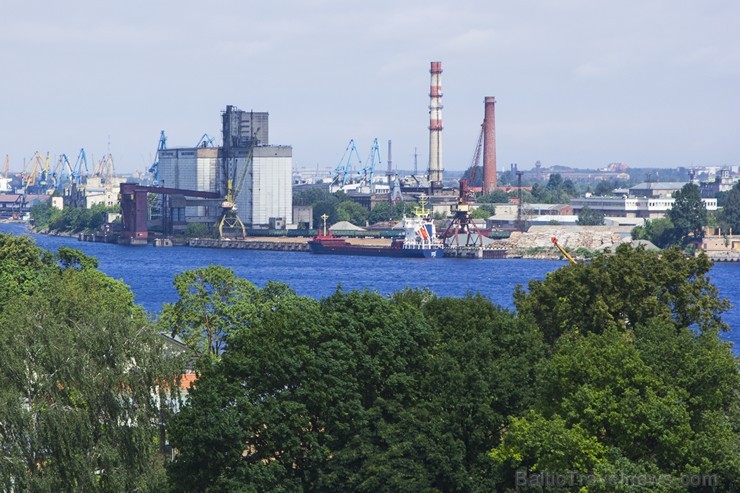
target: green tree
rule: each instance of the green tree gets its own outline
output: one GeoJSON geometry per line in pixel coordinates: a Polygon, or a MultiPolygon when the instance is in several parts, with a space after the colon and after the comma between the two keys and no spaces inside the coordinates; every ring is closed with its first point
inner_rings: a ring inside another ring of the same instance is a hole
{"type": "Polygon", "coordinates": [[[179,491],[219,491],[238,487],[247,491],[289,490],[308,491],[489,491],[496,484],[486,452],[498,441],[508,414],[521,412],[534,403],[533,384],[535,363],[542,357],[543,345],[536,327],[499,308],[481,296],[439,300],[428,292],[408,291],[385,298],[376,293],[339,291],[322,302],[300,297],[282,298],[246,329],[233,333],[220,361],[204,369],[183,411],[173,420],[172,441],[181,452],[170,468],[171,483],[179,491]]]}
{"type": "Polygon", "coordinates": [[[400,220],[409,211],[413,209],[413,205],[409,205],[404,202],[400,201],[392,204],[385,202],[376,204],[370,212],[368,216],[368,221],[370,224],[374,224],[378,222],[400,220]]]}
{"type": "Polygon", "coordinates": [[[482,204],[470,213],[470,218],[475,219],[487,219],[491,216],[495,214],[495,207],[487,204],[482,204]]]}
{"type": "Polygon", "coordinates": [[[209,236],[209,228],[207,224],[203,223],[188,223],[185,234],[186,237],[191,238],[200,238],[209,236]]]}
{"type": "Polygon", "coordinates": [[[211,360],[217,359],[223,351],[226,339],[231,333],[246,324],[249,316],[254,315],[252,302],[257,291],[254,285],[236,276],[232,270],[220,266],[212,265],[207,267],[183,272],[175,276],[174,285],[179,297],[177,303],[164,305],[159,322],[160,329],[180,338],[199,355],[211,360]]]}
{"type": "MultiPolygon", "coordinates": [[[[667,250],[660,256],[622,244],[613,255],[600,255],[590,263],[563,268],[542,281],[531,282],[529,294],[518,289],[515,303],[520,315],[537,323],[550,347],[551,356],[538,366],[537,401],[528,414],[512,418],[502,441],[491,453],[497,473],[512,487],[516,469],[524,468],[530,471],[578,471],[596,478],[589,491],[615,491],[606,478],[615,475],[665,475],[667,484],[654,486],[650,491],[683,491],[680,478],[693,474],[716,474],[718,491],[732,491],[740,485],[735,418],[739,403],[740,376],[729,345],[720,339],[717,331],[728,328],[719,315],[729,307],[706,278],[710,264],[704,256],[687,258],[677,249],[667,250]]],[[[641,491],[626,487],[623,491],[641,491]]]]}
{"type": "Polygon", "coordinates": [[[158,441],[166,418],[169,399],[164,390],[173,388],[177,368],[163,350],[161,337],[155,332],[141,309],[134,304],[132,292],[119,281],[111,279],[93,268],[95,260],[71,249],[63,249],[57,257],[41,251],[25,237],[13,238],[3,237],[0,256],[0,272],[13,266],[6,254],[25,259],[35,272],[35,279],[27,279],[28,270],[5,278],[12,286],[5,286],[0,315],[0,346],[4,349],[0,362],[0,442],[1,446],[0,487],[3,491],[160,491],[165,487],[163,457],[159,455],[158,441]]]}
{"type": "Polygon", "coordinates": [[[599,196],[610,196],[614,190],[615,186],[614,182],[606,180],[600,180],[597,184],[594,190],[594,195],[599,196]]]}
{"type": "Polygon", "coordinates": [[[173,484],[180,491],[220,491],[236,484],[248,491],[267,491],[279,488],[310,491],[356,489],[364,458],[372,450],[385,421],[412,403],[423,354],[421,341],[429,334],[411,309],[402,310],[374,293],[338,293],[322,302],[299,297],[280,300],[248,329],[234,333],[220,362],[205,370],[192,392],[188,406],[176,417],[172,435],[174,444],[182,451],[170,470],[173,484]]]}
{"type": "Polygon", "coordinates": [[[577,225],[583,225],[587,226],[598,225],[604,225],[604,216],[603,212],[594,210],[587,206],[585,206],[578,212],[578,218],[576,222],[577,225]]]}
{"type": "Polygon", "coordinates": [[[730,307],[727,300],[721,298],[707,276],[712,263],[703,255],[687,258],[677,249],[667,249],[658,254],[624,244],[617,247],[611,255],[599,255],[586,264],[577,264],[551,273],[546,281],[530,281],[528,293],[518,287],[514,295],[515,305],[521,316],[533,317],[548,342],[553,343],[564,333],[592,331],[601,332],[610,327],[626,330],[657,316],[671,317],[679,328],[696,325],[700,331],[715,332],[729,329],[720,316],[730,307]]]}
{"type": "Polygon", "coordinates": [[[369,213],[368,209],[367,209],[358,203],[350,200],[346,200],[339,203],[336,208],[336,221],[347,221],[355,225],[363,227],[365,226],[368,219],[369,213]]]}
{"type": "Polygon", "coordinates": [[[708,220],[706,207],[704,203],[701,199],[701,194],[698,186],[688,183],[674,194],[675,201],[671,209],[667,212],[667,216],[671,221],[674,226],[676,236],[684,246],[691,241],[700,241],[703,237],[703,229],[707,224],[708,220]]]}
{"type": "Polygon", "coordinates": [[[731,230],[735,234],[740,234],[740,183],[737,183],[730,191],[728,195],[723,208],[719,215],[719,220],[723,229],[728,232],[731,230]]]}
{"type": "Polygon", "coordinates": [[[475,200],[479,203],[509,203],[509,195],[502,190],[496,190],[486,195],[482,195],[475,200]]]}
{"type": "Polygon", "coordinates": [[[631,233],[633,239],[639,239],[648,240],[660,248],[667,248],[676,244],[675,231],[673,225],[669,218],[661,218],[652,220],[647,219],[642,226],[636,226],[631,233]]]}
{"type": "Polygon", "coordinates": [[[563,180],[562,176],[558,173],[550,174],[546,188],[552,191],[556,191],[563,186],[563,180]]]}

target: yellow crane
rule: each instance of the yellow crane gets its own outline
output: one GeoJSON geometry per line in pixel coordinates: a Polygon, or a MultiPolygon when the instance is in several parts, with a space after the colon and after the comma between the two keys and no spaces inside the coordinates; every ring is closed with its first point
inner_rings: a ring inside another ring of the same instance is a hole
{"type": "Polygon", "coordinates": [[[556,237],[552,237],[551,240],[552,242],[555,246],[569,261],[572,265],[576,265],[576,262],[573,258],[558,242],[556,237]]]}
{"type": "Polygon", "coordinates": [[[227,182],[226,193],[221,205],[222,211],[221,217],[218,223],[219,238],[224,239],[228,237],[228,233],[232,232],[241,233],[241,239],[246,239],[246,229],[242,221],[237,212],[236,200],[241,191],[244,180],[252,165],[254,148],[254,142],[251,142],[249,147],[241,173],[237,177],[237,160],[234,158],[229,159],[231,166],[231,170],[227,169],[227,182]]]}

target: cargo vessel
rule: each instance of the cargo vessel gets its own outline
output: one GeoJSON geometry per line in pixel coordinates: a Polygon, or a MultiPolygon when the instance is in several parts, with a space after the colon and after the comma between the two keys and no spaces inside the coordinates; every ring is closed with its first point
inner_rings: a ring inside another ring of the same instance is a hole
{"type": "Polygon", "coordinates": [[[416,217],[403,219],[404,239],[394,239],[390,246],[376,246],[356,245],[349,242],[345,239],[334,236],[326,227],[327,215],[321,216],[324,221],[324,226],[317,236],[308,242],[311,253],[322,254],[350,255],[393,257],[418,258],[436,258],[444,256],[444,245],[437,237],[435,226],[424,207],[425,203],[422,198],[421,208],[416,211],[416,217]]]}

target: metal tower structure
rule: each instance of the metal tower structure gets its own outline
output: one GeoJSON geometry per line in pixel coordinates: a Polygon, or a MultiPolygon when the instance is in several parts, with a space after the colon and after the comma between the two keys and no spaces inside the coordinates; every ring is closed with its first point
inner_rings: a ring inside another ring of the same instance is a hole
{"type": "Polygon", "coordinates": [[[159,155],[161,150],[166,150],[167,146],[166,144],[167,138],[164,130],[161,130],[158,146],[155,155],[153,163],[150,167],[148,171],[152,177],[152,181],[155,186],[159,186],[158,173],[159,155]]]}

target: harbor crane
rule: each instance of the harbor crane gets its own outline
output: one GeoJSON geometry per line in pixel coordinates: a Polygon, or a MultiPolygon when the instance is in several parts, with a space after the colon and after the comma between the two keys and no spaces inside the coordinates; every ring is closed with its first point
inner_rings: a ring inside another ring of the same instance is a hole
{"type": "Polygon", "coordinates": [[[27,189],[36,185],[37,175],[39,173],[39,169],[43,169],[44,165],[39,151],[36,151],[32,156],[28,163],[32,163],[30,170],[26,175],[25,169],[26,167],[24,164],[24,170],[22,178],[22,182],[23,186],[27,189]]]}
{"type": "Polygon", "coordinates": [[[374,193],[375,189],[374,184],[374,171],[376,164],[380,164],[381,160],[378,139],[375,138],[372,145],[370,153],[365,166],[360,173],[363,175],[363,181],[369,185],[370,193],[374,193]]]}
{"type": "Polygon", "coordinates": [[[62,153],[59,157],[56,166],[52,172],[52,176],[54,187],[58,189],[60,187],[71,180],[73,170],[66,154],[62,153]]]}
{"type": "Polygon", "coordinates": [[[570,263],[570,264],[575,266],[576,262],[570,254],[559,244],[557,238],[552,236],[551,240],[554,245],[564,256],[570,263]]]}
{"type": "Polygon", "coordinates": [[[81,148],[71,174],[72,184],[79,185],[85,182],[89,173],[86,154],[84,148],[81,148]]]}
{"type": "Polygon", "coordinates": [[[115,168],[112,155],[113,154],[109,153],[102,158],[97,167],[95,171],[94,175],[101,178],[102,183],[106,185],[106,188],[110,186],[115,175],[115,168]]]}
{"type": "Polygon", "coordinates": [[[215,141],[213,137],[210,136],[206,133],[205,132],[198,142],[195,147],[198,148],[212,148],[216,147],[215,141]]]}
{"type": "Polygon", "coordinates": [[[481,125],[481,130],[474,153],[471,163],[470,172],[468,177],[468,181],[471,187],[478,186],[477,180],[482,176],[480,164],[484,137],[484,127],[485,126],[481,125]]]}
{"type": "Polygon", "coordinates": [[[339,189],[343,189],[347,182],[348,175],[349,175],[352,168],[352,157],[355,156],[359,165],[363,164],[360,157],[353,139],[350,140],[340,161],[334,171],[335,176],[331,185],[338,184],[339,189]]]}
{"type": "Polygon", "coordinates": [[[156,151],[153,163],[150,167],[148,171],[152,177],[152,179],[154,186],[159,186],[158,171],[159,155],[161,151],[166,150],[167,146],[166,144],[167,138],[164,130],[161,130],[157,151],[156,151]]]}
{"type": "MultiPolygon", "coordinates": [[[[229,158],[230,165],[226,172],[227,176],[226,189],[226,194],[221,204],[222,212],[218,225],[219,235],[220,239],[227,239],[229,232],[241,232],[241,239],[246,238],[246,229],[244,224],[237,212],[237,208],[236,201],[241,191],[245,178],[252,166],[255,141],[251,140],[245,159],[245,163],[243,168],[237,177],[237,172],[236,157],[229,158]]],[[[258,127],[255,133],[260,132],[258,127]]]]}

